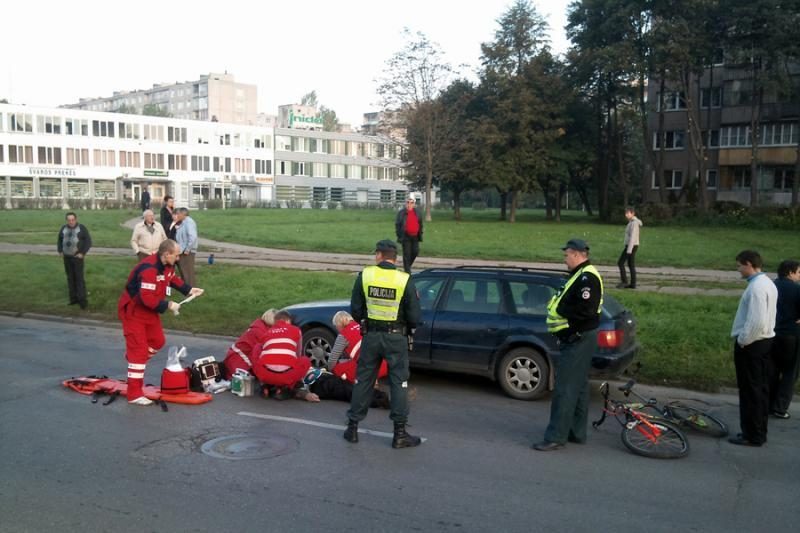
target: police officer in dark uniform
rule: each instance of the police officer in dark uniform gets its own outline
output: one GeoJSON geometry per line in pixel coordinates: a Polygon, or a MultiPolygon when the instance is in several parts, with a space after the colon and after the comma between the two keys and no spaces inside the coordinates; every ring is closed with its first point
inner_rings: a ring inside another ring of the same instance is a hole
{"type": "Polygon", "coordinates": [[[582,239],[570,239],[563,249],[564,261],[570,272],[570,276],[561,290],[553,297],[548,306],[547,326],[549,332],[558,338],[559,353],[555,360],[555,386],[551,402],[550,420],[542,442],[534,444],[533,448],[538,451],[552,451],[562,448],[567,441],[580,444],[585,443],[587,436],[589,393],[588,374],[591,366],[592,356],[597,346],[597,331],[599,324],[599,315],[603,297],[603,285],[601,275],[588,259],[589,247],[582,239]]]}
{"type": "Polygon", "coordinates": [[[387,361],[390,385],[390,417],[394,423],[393,449],[418,446],[422,440],[405,432],[409,410],[407,397],[409,373],[408,351],[411,337],[421,315],[420,305],[415,287],[409,274],[396,268],[397,246],[392,240],[382,240],[375,245],[375,266],[366,267],[356,279],[351,298],[351,314],[362,326],[363,340],[357,366],[356,382],[354,388],[350,408],[347,413],[348,423],[343,438],[352,443],[358,442],[358,423],[365,418],[373,396],[373,389],[382,359],[387,361]]]}

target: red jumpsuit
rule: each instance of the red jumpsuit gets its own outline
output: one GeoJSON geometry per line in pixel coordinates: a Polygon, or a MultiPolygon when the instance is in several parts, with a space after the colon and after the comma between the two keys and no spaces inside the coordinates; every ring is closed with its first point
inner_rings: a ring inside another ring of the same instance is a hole
{"type": "Polygon", "coordinates": [[[302,333],[300,329],[286,321],[278,321],[275,325],[268,329],[259,357],[253,368],[254,373],[261,383],[279,387],[291,387],[302,380],[311,365],[310,358],[299,355],[302,347],[302,333]]]}
{"type": "Polygon", "coordinates": [[[243,369],[252,373],[253,360],[253,353],[255,348],[259,349],[255,356],[256,361],[260,353],[261,348],[267,337],[267,333],[270,327],[264,321],[259,318],[254,321],[249,327],[228,350],[223,364],[226,368],[228,376],[232,376],[238,369],[243,369]]]}
{"type": "MultiPolygon", "coordinates": [[[[356,375],[357,363],[360,352],[362,337],[359,324],[353,320],[340,333],[347,341],[347,346],[344,354],[348,359],[340,360],[332,370],[333,374],[354,384],[356,379],[356,375]]],[[[383,360],[379,368],[378,379],[388,376],[388,369],[386,360],[383,360]]]]}
{"type": "Polygon", "coordinates": [[[126,358],[128,362],[127,380],[128,384],[127,396],[129,401],[143,396],[142,388],[147,360],[166,344],[161,323],[160,314],[168,309],[167,295],[168,287],[172,286],[185,295],[189,294],[191,287],[176,276],[174,266],[162,264],[159,256],[155,254],[145,258],[130,272],[125,289],[118,302],[118,316],[122,323],[126,346],[126,358]]]}

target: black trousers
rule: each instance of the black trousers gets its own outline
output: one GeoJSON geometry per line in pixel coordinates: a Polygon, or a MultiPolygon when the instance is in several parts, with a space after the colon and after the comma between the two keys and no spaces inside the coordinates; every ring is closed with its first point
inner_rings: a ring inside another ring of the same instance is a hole
{"type": "Polygon", "coordinates": [[[419,240],[417,236],[413,236],[405,235],[403,238],[401,243],[403,251],[403,265],[404,271],[410,274],[412,266],[419,253],[419,240]]]}
{"type": "Polygon", "coordinates": [[[798,337],[794,335],[777,335],[774,339],[771,352],[772,372],[770,383],[770,410],[783,413],[787,412],[792,400],[795,385],[800,369],[800,358],[798,337]]]}
{"type": "MultiPolygon", "coordinates": [[[[322,401],[328,399],[349,402],[352,400],[353,391],[354,387],[351,383],[336,376],[329,374],[323,374],[318,380],[309,387],[309,390],[319,396],[322,401]]],[[[388,396],[382,391],[373,388],[373,396],[369,407],[387,407],[389,402],[388,396]]]]}
{"type": "Polygon", "coordinates": [[[68,284],[69,292],[69,299],[70,303],[78,303],[84,306],[87,301],[84,274],[84,259],[65,255],[63,257],[64,266],[68,284]]]}
{"type": "Polygon", "coordinates": [[[740,423],[742,435],[746,439],[757,444],[761,444],[767,441],[767,426],[769,411],[769,383],[771,362],[770,355],[773,339],[762,339],[742,348],[735,342],[734,351],[734,359],[739,396],[740,423]]]}
{"type": "Polygon", "coordinates": [[[634,245],[630,254],[627,253],[627,247],[624,247],[618,261],[618,265],[620,272],[621,283],[628,285],[628,282],[625,267],[626,261],[630,272],[630,286],[635,287],[636,285],[635,255],[638,249],[638,245],[634,245]]]}

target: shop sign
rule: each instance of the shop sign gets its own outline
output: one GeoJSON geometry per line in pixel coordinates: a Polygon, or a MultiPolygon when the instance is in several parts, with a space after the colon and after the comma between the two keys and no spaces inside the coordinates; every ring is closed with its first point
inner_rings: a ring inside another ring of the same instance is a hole
{"type": "Polygon", "coordinates": [[[169,173],[168,171],[158,170],[144,170],[143,174],[146,176],[164,177],[168,177],[169,173]]]}
{"type": "Polygon", "coordinates": [[[274,182],[274,178],[272,177],[256,177],[255,180],[256,183],[267,184],[273,184],[274,182]]]}
{"type": "Polygon", "coordinates": [[[294,123],[299,123],[312,124],[323,125],[323,119],[320,115],[315,117],[300,115],[295,115],[293,110],[289,109],[289,128],[293,127],[294,123]]]}
{"type": "Polygon", "coordinates": [[[77,176],[75,168],[55,168],[33,167],[29,167],[29,174],[33,176],[60,177],[75,177],[77,176]]]}

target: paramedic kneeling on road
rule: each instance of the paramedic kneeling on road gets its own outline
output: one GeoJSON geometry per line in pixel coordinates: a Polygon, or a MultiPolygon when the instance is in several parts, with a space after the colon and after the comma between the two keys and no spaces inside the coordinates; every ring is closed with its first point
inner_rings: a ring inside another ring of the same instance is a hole
{"type": "MultiPolygon", "coordinates": [[[[357,365],[363,339],[359,323],[353,320],[352,316],[345,311],[338,311],[333,318],[333,323],[339,332],[329,358],[327,368],[336,376],[353,384],[356,380],[357,365]]],[[[381,362],[378,379],[388,377],[388,368],[385,360],[381,362]]]]}
{"type": "Polygon", "coordinates": [[[603,284],[599,273],[588,259],[589,247],[582,239],[570,239],[563,249],[565,262],[571,274],[564,286],[552,299],[548,305],[547,326],[549,332],[557,337],[560,351],[555,358],[555,387],[552,395],[550,420],[542,442],[532,445],[536,451],[552,451],[562,448],[567,441],[580,444],[585,443],[587,436],[589,393],[588,375],[593,355],[597,346],[600,307],[603,299],[603,284]]]}
{"type": "MultiPolygon", "coordinates": [[[[274,314],[274,325],[265,332],[265,340],[261,348],[259,358],[254,362],[253,371],[255,375],[262,384],[268,386],[269,395],[277,399],[285,399],[291,397],[292,392],[297,388],[311,365],[310,358],[299,355],[302,348],[302,331],[296,326],[292,324],[292,317],[289,312],[282,310],[274,314]]],[[[257,354],[255,348],[253,354],[257,354]]]]}
{"type": "Polygon", "coordinates": [[[159,315],[168,309],[174,312],[179,310],[180,304],[166,299],[172,286],[185,295],[199,295],[203,293],[202,289],[191,287],[175,276],[174,266],[180,254],[180,247],[175,241],[167,240],[160,245],[156,254],[147,257],[137,264],[128,277],[127,283],[118,303],[118,315],[122,323],[126,346],[126,358],[128,362],[128,386],[127,393],[129,404],[149,405],[153,402],[145,397],[142,388],[147,360],[166,344],[159,315]]]}
{"type": "Polygon", "coordinates": [[[365,319],[366,329],[357,366],[357,376],[350,408],[347,413],[348,425],[343,438],[352,443],[358,442],[358,423],[365,418],[373,395],[373,385],[377,377],[381,360],[387,361],[389,370],[390,392],[390,417],[394,423],[393,449],[420,445],[421,439],[406,433],[406,424],[409,411],[407,398],[409,373],[408,341],[421,317],[419,301],[413,281],[409,274],[396,268],[397,245],[388,239],[376,243],[375,256],[376,266],[366,267],[356,280],[351,297],[351,310],[353,318],[360,323],[365,319]]]}
{"type": "Polygon", "coordinates": [[[269,330],[274,324],[276,309],[269,309],[263,313],[261,317],[252,322],[248,328],[228,349],[223,365],[225,379],[229,379],[240,369],[252,373],[253,361],[258,359],[261,353],[262,345],[266,341],[269,330]]]}

